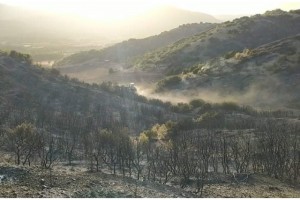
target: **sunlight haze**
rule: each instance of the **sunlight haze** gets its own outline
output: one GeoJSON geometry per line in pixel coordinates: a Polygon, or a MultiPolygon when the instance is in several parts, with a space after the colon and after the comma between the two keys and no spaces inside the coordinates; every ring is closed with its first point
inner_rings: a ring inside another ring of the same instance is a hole
{"type": "Polygon", "coordinates": [[[184,0],[186,1],[178,0],[154,0],[150,1],[146,0],[80,0],[73,1],[67,0],[62,1],[60,0],[29,0],[25,1],[21,0],[0,0],[0,3],[11,5],[52,12],[75,15],[110,22],[116,21],[135,16],[153,8],[160,6],[167,5],[175,6],[184,9],[199,12],[207,13],[213,15],[240,15],[238,14],[250,15],[264,12],[268,10],[279,8],[286,10],[296,9],[300,7],[300,1],[298,0],[291,1],[279,0],[266,1],[252,0],[241,1],[235,0],[226,0],[222,1],[218,0],[184,0]]]}

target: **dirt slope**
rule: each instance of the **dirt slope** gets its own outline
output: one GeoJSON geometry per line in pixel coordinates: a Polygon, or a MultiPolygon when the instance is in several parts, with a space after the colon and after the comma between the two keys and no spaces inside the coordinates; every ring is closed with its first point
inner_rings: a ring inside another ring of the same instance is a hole
{"type": "MultiPolygon", "coordinates": [[[[0,189],[0,197],[40,197],[56,198],[73,197],[100,197],[104,198],[113,197],[127,197],[170,198],[199,197],[199,194],[194,193],[195,189],[191,185],[183,189],[179,187],[175,186],[164,185],[157,182],[143,181],[138,181],[134,179],[117,175],[112,175],[107,172],[87,172],[84,166],[56,166],[52,173],[52,187],[50,180],[49,171],[38,168],[16,167],[6,164],[0,163],[1,186],[0,189]],[[7,177],[3,181],[3,176],[7,177]]],[[[300,189],[281,182],[277,180],[261,175],[251,175],[248,181],[237,183],[230,175],[221,178],[219,183],[213,183],[205,185],[203,195],[203,197],[217,197],[221,198],[228,197],[279,197],[283,198],[288,197],[300,197],[300,189]]]]}

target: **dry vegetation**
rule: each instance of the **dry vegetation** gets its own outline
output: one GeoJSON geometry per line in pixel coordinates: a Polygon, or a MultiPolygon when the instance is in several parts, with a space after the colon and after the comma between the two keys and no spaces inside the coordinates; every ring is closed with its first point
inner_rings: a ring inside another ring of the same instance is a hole
{"type": "MultiPolygon", "coordinates": [[[[196,65],[177,74],[166,78],[157,83],[157,91],[195,87],[203,87],[212,93],[211,88],[221,89],[224,95],[233,96],[234,92],[243,93],[244,98],[255,97],[256,102],[260,101],[271,106],[272,110],[258,110],[248,106],[242,106],[234,102],[227,102],[219,96],[219,103],[213,103],[197,98],[175,104],[138,95],[134,85],[119,85],[110,81],[91,85],[67,76],[62,76],[57,69],[45,69],[32,64],[32,60],[29,55],[16,52],[0,52],[0,197],[7,197],[300,197],[300,119],[297,113],[287,110],[276,110],[282,105],[291,108],[290,102],[296,102],[299,98],[299,78],[299,35],[265,44],[269,41],[298,31],[297,25],[298,12],[285,12],[277,10],[261,16],[245,17],[218,26],[208,31],[180,41],[147,55],[145,60],[139,60],[140,64],[147,68],[144,62],[152,64],[158,71],[144,72],[123,68],[118,61],[102,60],[100,71],[109,66],[104,75],[119,82],[131,80],[145,82],[143,75],[152,74],[146,81],[153,81],[165,73],[173,73],[183,69],[178,64],[196,65]],[[274,23],[284,26],[274,38],[263,38],[252,45],[266,44],[256,48],[241,50],[240,47],[253,43],[244,36],[254,27],[254,36],[262,31],[274,31],[274,23]],[[215,50],[207,48],[200,55],[198,50],[219,44],[227,48],[215,50]],[[241,45],[237,48],[232,48],[230,41],[232,34],[241,45]],[[167,69],[159,64],[178,65],[167,69]],[[284,30],[292,24],[294,28],[288,33],[284,30]],[[201,57],[205,57],[206,63],[197,63],[201,57]],[[126,72],[127,77],[122,77],[120,72],[126,72]],[[265,87],[270,90],[259,90],[265,87]],[[253,96],[248,95],[249,90],[253,96]],[[277,96],[271,94],[276,92],[277,96]]],[[[143,41],[132,40],[122,44],[120,48],[129,44],[143,41]]],[[[119,45],[110,48],[114,57],[119,45]]],[[[101,52],[93,52],[93,54],[86,53],[89,59],[101,52]]],[[[140,54],[139,49],[132,47],[133,54],[140,54]]],[[[77,68],[65,70],[81,70],[81,62],[77,68]]],[[[86,68],[94,69],[93,61],[86,68]]],[[[88,76],[90,71],[82,70],[88,76]]]]}
{"type": "MultiPolygon", "coordinates": [[[[179,198],[190,197],[198,197],[193,188],[189,187],[183,189],[170,184],[166,185],[149,181],[138,181],[132,178],[124,178],[120,175],[111,175],[108,171],[104,172],[89,172],[84,165],[67,166],[62,163],[54,167],[50,182],[49,171],[36,167],[16,166],[7,163],[7,159],[3,159],[3,152],[1,158],[0,174],[2,179],[0,185],[0,196],[4,198],[22,198],[54,198],[77,197],[100,197],[104,198],[115,197],[121,197],[125,198],[130,197],[149,197],[153,198],[158,197],[179,198]],[[3,180],[2,176],[8,177],[3,180]]],[[[290,197],[296,198],[300,196],[299,188],[283,183],[273,178],[261,175],[252,175],[247,182],[237,182],[232,180],[232,176],[228,175],[218,182],[205,185],[202,197],[215,197],[219,198],[234,197],[242,198],[245,197],[272,197],[274,198],[279,197],[283,198],[290,197]]]]}
{"type": "Polygon", "coordinates": [[[90,85],[61,76],[57,70],[44,70],[30,64],[30,57],[16,52],[2,53],[0,69],[5,75],[1,85],[2,93],[0,118],[1,126],[0,139],[2,158],[0,173],[3,197],[61,197],[136,197],[206,197],[251,196],[255,197],[270,196],[296,196],[300,177],[299,120],[293,112],[281,111],[258,111],[250,107],[240,106],[231,102],[212,104],[199,99],[186,103],[173,104],[137,95],[134,89],[109,83],[90,85]],[[261,187],[268,188],[267,192],[261,194],[261,187]],[[8,101],[11,97],[15,101],[8,101]]]}

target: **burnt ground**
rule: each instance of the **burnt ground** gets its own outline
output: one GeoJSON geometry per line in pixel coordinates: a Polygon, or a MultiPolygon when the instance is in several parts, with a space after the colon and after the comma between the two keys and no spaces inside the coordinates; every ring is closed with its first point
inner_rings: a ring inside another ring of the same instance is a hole
{"type": "Polygon", "coordinates": [[[37,167],[31,168],[26,167],[4,166],[0,166],[0,172],[5,178],[0,184],[0,197],[71,197],[196,197],[192,193],[169,186],[153,182],[143,181],[137,181],[131,178],[108,174],[101,172],[91,172],[85,171],[82,167],[62,166],[57,166],[52,170],[50,179],[50,171],[41,169],[37,167]]]}
{"type": "MultiPolygon", "coordinates": [[[[166,185],[155,182],[147,181],[138,181],[132,178],[126,177],[125,178],[120,175],[112,175],[109,171],[103,172],[88,172],[84,166],[80,165],[74,166],[56,165],[49,176],[51,171],[42,169],[39,167],[25,167],[21,166],[17,167],[10,164],[0,163],[0,197],[54,197],[60,198],[69,197],[147,197],[167,197],[171,198],[180,197],[200,197],[195,192],[195,188],[189,186],[183,189],[177,186],[170,184],[166,185]]],[[[275,179],[262,175],[256,175],[252,174],[246,182],[238,182],[229,175],[221,177],[205,185],[203,193],[203,197],[217,197],[221,198],[228,197],[295,197],[300,197],[300,191],[299,187],[292,186],[275,179]]]]}

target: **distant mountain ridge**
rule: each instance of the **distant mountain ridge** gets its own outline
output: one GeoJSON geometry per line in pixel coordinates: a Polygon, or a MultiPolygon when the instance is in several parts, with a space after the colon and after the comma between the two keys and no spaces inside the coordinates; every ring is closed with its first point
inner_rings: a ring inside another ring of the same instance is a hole
{"type": "Polygon", "coordinates": [[[140,15],[135,18],[126,19],[115,24],[110,24],[104,23],[100,20],[93,20],[77,16],[67,15],[62,15],[27,9],[19,7],[5,5],[0,3],[0,26],[4,28],[0,33],[0,38],[4,38],[8,41],[13,41],[17,39],[23,42],[30,42],[37,41],[41,42],[53,39],[72,40],[80,40],[78,39],[94,41],[96,40],[100,43],[107,44],[117,41],[121,41],[130,38],[142,38],[157,34],[166,30],[175,28],[182,24],[206,22],[214,23],[221,22],[212,16],[207,14],[189,11],[173,7],[162,7],[156,8],[140,15]]]}
{"type": "Polygon", "coordinates": [[[197,12],[190,11],[179,8],[172,6],[164,6],[156,8],[142,14],[129,22],[125,21],[123,26],[127,26],[121,29],[125,31],[131,30],[127,27],[135,27],[134,29],[137,33],[140,32],[144,34],[140,36],[136,35],[137,38],[141,38],[141,36],[145,37],[145,35],[149,36],[154,35],[167,30],[173,29],[181,25],[185,24],[205,22],[208,23],[219,23],[222,21],[217,19],[213,16],[205,13],[197,12]]]}

